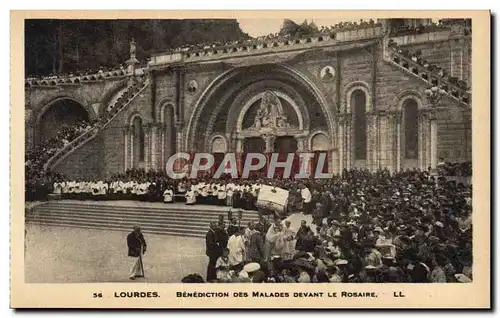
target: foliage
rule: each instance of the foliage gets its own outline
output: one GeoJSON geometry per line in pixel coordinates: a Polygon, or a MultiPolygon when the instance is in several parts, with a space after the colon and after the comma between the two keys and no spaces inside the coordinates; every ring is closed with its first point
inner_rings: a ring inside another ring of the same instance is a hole
{"type": "Polygon", "coordinates": [[[248,35],[242,32],[237,21],[228,19],[196,20],[46,20],[38,20],[33,19],[25,21],[25,75],[45,75],[59,73],[65,73],[98,69],[99,67],[114,68],[124,63],[129,58],[129,44],[133,37],[137,43],[137,57],[141,63],[145,63],[146,59],[154,52],[163,51],[190,44],[211,43],[216,41],[223,42],[247,39],[248,35]]]}

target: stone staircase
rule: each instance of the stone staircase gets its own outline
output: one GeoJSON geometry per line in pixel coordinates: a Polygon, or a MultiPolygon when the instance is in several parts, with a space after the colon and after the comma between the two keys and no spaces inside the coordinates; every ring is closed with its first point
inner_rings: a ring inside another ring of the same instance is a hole
{"type": "MultiPolygon", "coordinates": [[[[48,201],[50,202],[35,207],[26,213],[25,219],[27,224],[32,224],[108,230],[130,231],[134,225],[139,225],[145,233],[177,236],[200,237],[205,237],[210,221],[218,221],[219,214],[223,214],[226,221],[228,207],[202,205],[190,206],[182,204],[142,203],[132,201],[130,205],[117,204],[113,206],[111,202],[65,201],[48,201]]],[[[246,226],[248,222],[253,221],[258,222],[258,211],[243,211],[242,226],[246,226]]],[[[237,216],[237,212],[233,208],[233,216],[237,216]]]]}
{"type": "Polygon", "coordinates": [[[106,113],[103,118],[105,119],[100,122],[93,128],[83,133],[71,142],[54,154],[44,165],[44,170],[51,169],[59,163],[70,154],[80,148],[85,144],[95,138],[101,130],[105,129],[113,119],[135,99],[140,93],[146,89],[149,84],[147,77],[142,77],[134,84],[128,86],[122,93],[121,91],[122,96],[112,102],[114,103],[106,108],[106,113]]]}
{"type": "Polygon", "coordinates": [[[426,83],[429,87],[436,86],[440,88],[444,91],[446,96],[458,102],[462,106],[469,106],[471,101],[471,92],[462,88],[455,84],[450,82],[447,78],[439,78],[429,70],[422,65],[415,62],[410,58],[390,48],[387,48],[387,56],[383,59],[388,63],[390,63],[404,72],[426,83]]]}

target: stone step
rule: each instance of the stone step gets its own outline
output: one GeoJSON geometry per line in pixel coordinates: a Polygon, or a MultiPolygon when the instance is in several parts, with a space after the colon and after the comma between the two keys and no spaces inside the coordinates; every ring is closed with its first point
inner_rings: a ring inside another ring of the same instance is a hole
{"type": "MultiPolygon", "coordinates": [[[[173,216],[154,216],[142,214],[130,215],[124,215],[114,214],[110,215],[102,213],[77,213],[79,211],[63,213],[65,212],[52,213],[48,211],[33,214],[27,217],[27,219],[38,219],[42,218],[63,219],[89,219],[101,221],[102,220],[112,222],[124,222],[124,221],[141,224],[148,221],[153,221],[158,223],[181,224],[187,224],[195,226],[207,226],[212,221],[218,221],[218,216],[208,217],[203,215],[199,216],[185,217],[184,218],[173,216]]],[[[253,218],[243,217],[241,222],[245,224],[251,221],[258,221],[258,218],[253,218]]]]}
{"type": "MultiPolygon", "coordinates": [[[[127,226],[115,225],[105,225],[97,224],[89,222],[76,222],[57,220],[38,220],[36,221],[29,221],[30,224],[42,225],[79,228],[96,229],[130,232],[131,228],[127,226]]],[[[167,235],[189,237],[205,237],[206,231],[202,232],[197,229],[193,230],[188,228],[182,229],[167,228],[157,227],[142,227],[142,231],[146,234],[152,234],[167,235]]]]}
{"type": "MultiPolygon", "coordinates": [[[[201,205],[193,206],[174,205],[147,203],[142,206],[135,202],[128,205],[122,202],[115,205],[101,203],[59,202],[51,202],[34,207],[26,216],[26,223],[44,225],[52,225],[72,227],[130,231],[134,225],[140,225],[146,233],[181,236],[204,237],[209,227],[209,221],[218,221],[220,213],[226,217],[229,207],[205,206],[201,205]]],[[[258,221],[257,211],[248,211],[243,211],[243,217],[240,224],[244,225],[251,221],[258,221]]],[[[233,210],[233,215],[237,216],[238,212],[233,210]]]]}
{"type": "MultiPolygon", "coordinates": [[[[178,219],[193,220],[194,217],[197,220],[218,220],[219,215],[223,215],[227,220],[227,211],[218,212],[214,211],[208,211],[176,210],[169,210],[157,211],[146,209],[141,209],[139,212],[137,209],[131,210],[119,210],[111,209],[107,210],[99,208],[94,209],[89,207],[81,208],[56,207],[44,207],[35,209],[30,213],[35,214],[66,215],[78,215],[103,216],[130,217],[134,217],[134,216],[164,219],[170,219],[174,218],[178,219]]],[[[244,219],[253,220],[258,220],[258,215],[256,211],[244,211],[242,215],[244,219]]],[[[238,212],[233,210],[233,216],[237,216],[238,212]]]]}
{"type": "Polygon", "coordinates": [[[73,222],[85,224],[107,225],[112,226],[119,225],[131,229],[135,224],[145,228],[154,227],[173,229],[188,229],[197,230],[205,233],[209,227],[209,223],[194,223],[176,222],[172,220],[162,221],[156,219],[134,218],[121,219],[117,218],[108,218],[104,217],[98,218],[90,218],[86,216],[60,216],[54,217],[45,215],[26,219],[29,221],[59,221],[63,223],[69,222],[73,222]]]}

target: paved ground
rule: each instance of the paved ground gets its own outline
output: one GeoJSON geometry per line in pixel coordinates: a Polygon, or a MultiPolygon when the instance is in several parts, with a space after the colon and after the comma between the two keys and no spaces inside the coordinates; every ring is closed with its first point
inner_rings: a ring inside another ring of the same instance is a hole
{"type": "MultiPolygon", "coordinates": [[[[26,283],[81,283],[104,282],[129,282],[128,275],[132,259],[127,256],[126,236],[128,232],[98,230],[27,224],[25,271],[26,283]]],[[[146,278],[135,280],[139,282],[164,283],[178,283],[185,276],[192,273],[198,273],[205,277],[208,259],[205,255],[205,244],[204,239],[162,235],[144,234],[148,244],[148,250],[144,258],[146,278]]],[[[293,228],[298,229],[301,219],[307,219],[309,224],[312,217],[296,214],[290,217],[293,228]]]]}
{"type": "MultiPolygon", "coordinates": [[[[132,259],[127,256],[126,236],[128,232],[73,228],[50,226],[27,225],[26,255],[25,278],[27,283],[56,283],[129,282],[128,275],[132,259]]],[[[148,250],[144,258],[146,278],[136,281],[160,283],[180,282],[183,277],[191,273],[199,273],[205,277],[207,261],[204,248],[204,239],[196,238],[189,238],[161,235],[152,235],[144,234],[148,244],[148,250]]]]}

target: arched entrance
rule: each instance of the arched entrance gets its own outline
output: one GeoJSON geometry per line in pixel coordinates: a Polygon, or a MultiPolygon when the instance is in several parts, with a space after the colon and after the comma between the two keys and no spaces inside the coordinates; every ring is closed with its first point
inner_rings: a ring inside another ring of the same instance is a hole
{"type": "Polygon", "coordinates": [[[59,98],[42,107],[42,110],[37,119],[37,128],[35,132],[35,141],[37,144],[44,140],[48,140],[55,137],[62,129],[73,126],[76,124],[94,119],[84,106],[75,100],[70,98],[59,98]]]}
{"type": "Polygon", "coordinates": [[[330,144],[328,137],[323,133],[320,132],[313,135],[310,142],[311,151],[314,153],[314,156],[311,163],[311,171],[314,175],[320,163],[320,157],[323,153],[324,158],[325,158],[320,171],[323,173],[329,173],[329,166],[328,164],[330,160],[329,156],[330,144]]]}
{"type": "Polygon", "coordinates": [[[194,103],[193,110],[186,124],[184,149],[188,151],[207,151],[210,144],[208,139],[215,134],[220,134],[231,137],[229,141],[229,151],[242,151],[241,130],[247,129],[254,125],[254,116],[240,117],[241,113],[257,114],[263,94],[270,91],[278,97],[281,103],[283,113],[287,115],[288,123],[295,128],[294,134],[290,134],[285,131],[270,133],[275,136],[296,136],[299,132],[307,136],[311,122],[316,128],[326,132],[333,138],[335,125],[333,117],[335,106],[326,101],[324,96],[316,86],[303,75],[278,64],[235,68],[221,75],[210,84],[201,95],[198,101],[194,103]]]}

